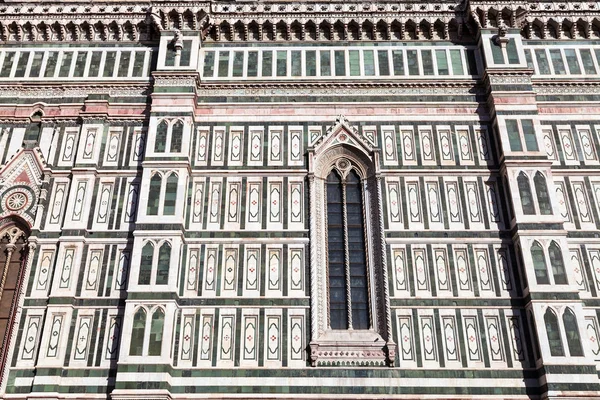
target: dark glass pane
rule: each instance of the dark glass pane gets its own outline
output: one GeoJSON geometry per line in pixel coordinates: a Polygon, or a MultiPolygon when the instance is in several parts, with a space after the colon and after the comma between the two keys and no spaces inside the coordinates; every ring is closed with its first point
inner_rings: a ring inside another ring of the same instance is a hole
{"type": "Polygon", "coordinates": [[[379,50],[377,53],[378,57],[378,61],[379,73],[380,76],[390,76],[389,59],[388,51],[386,50],[379,50]]]}
{"type": "Polygon", "coordinates": [[[338,76],[345,76],[346,74],[345,59],[345,52],[342,50],[338,51],[334,51],[335,75],[338,76]]]}
{"type": "Polygon", "coordinates": [[[164,324],[164,312],[160,309],[154,312],[151,323],[150,336],[148,351],[148,355],[153,356],[160,356],[161,354],[162,341],[164,324]]]}
{"type": "Polygon", "coordinates": [[[416,50],[408,50],[407,53],[407,61],[408,71],[409,75],[419,75],[418,56],[418,54],[416,50]]]}
{"type": "Polygon", "coordinates": [[[524,50],[527,64],[529,69],[534,69],[534,66],[531,54],[531,50],[530,49],[526,49],[524,50]]]}
{"type": "Polygon", "coordinates": [[[158,285],[164,285],[168,284],[169,271],[171,251],[171,248],[169,244],[165,242],[159,249],[159,256],[157,268],[156,283],[158,285]]]}
{"type": "Polygon", "coordinates": [[[403,51],[401,50],[395,50],[392,52],[392,56],[394,75],[404,75],[404,66],[403,51]]]}
{"type": "Polygon", "coordinates": [[[277,60],[276,71],[276,75],[280,77],[284,77],[287,76],[287,51],[277,51],[277,60]]]}
{"type": "Polygon", "coordinates": [[[229,51],[221,51],[219,53],[218,72],[218,76],[221,77],[228,77],[229,71],[229,51]]]}
{"type": "Polygon", "coordinates": [[[330,52],[328,51],[320,51],[320,60],[321,76],[331,76],[331,61],[330,52]]]}
{"type": "Polygon", "coordinates": [[[15,56],[15,52],[7,52],[4,59],[3,64],[0,70],[0,77],[9,77],[11,72],[14,61],[15,56]]]}
{"type": "Polygon", "coordinates": [[[233,77],[242,77],[243,73],[244,59],[244,53],[240,51],[236,51],[235,53],[234,51],[233,66],[233,77]]]}
{"type": "Polygon", "coordinates": [[[552,215],[552,209],[549,195],[548,190],[544,176],[538,172],[534,178],[534,183],[537,195],[538,203],[540,210],[541,215],[552,215]]]}
{"type": "Polygon", "coordinates": [[[183,47],[181,52],[180,65],[181,66],[188,66],[190,65],[192,46],[192,41],[190,40],[186,40],[184,41],[183,42],[183,47]]]}
{"type": "Polygon", "coordinates": [[[98,77],[100,64],[102,55],[102,52],[93,52],[88,73],[88,77],[98,77]]]}
{"type": "Polygon", "coordinates": [[[508,63],[511,64],[519,64],[519,59],[515,39],[510,38],[506,46],[506,50],[508,58],[508,63]]]}
{"type": "Polygon", "coordinates": [[[157,127],[157,130],[155,142],[155,146],[154,151],[157,152],[161,152],[159,153],[165,152],[166,148],[166,144],[167,136],[168,125],[166,121],[161,121],[157,127]]]}
{"type": "Polygon", "coordinates": [[[523,212],[526,215],[531,215],[535,214],[535,208],[533,202],[531,190],[530,185],[528,179],[524,174],[520,174],[517,180],[518,186],[523,212]]]}
{"type": "Polygon", "coordinates": [[[110,52],[106,53],[104,68],[102,77],[112,77],[114,72],[114,68],[116,60],[116,52],[110,52]]]}
{"type": "Polygon", "coordinates": [[[334,170],[329,175],[327,181],[328,250],[328,270],[330,325],[332,329],[348,329],[347,308],[344,259],[345,257],[344,244],[342,192],[342,188],[341,179],[334,170]]]}
{"type": "Polygon", "coordinates": [[[146,312],[142,309],[140,309],[134,314],[132,331],[130,345],[130,355],[135,356],[139,356],[143,355],[143,347],[145,330],[146,318],[146,312]]]}
{"type": "MultiPolygon", "coordinates": [[[[477,66],[475,55],[475,51],[473,50],[468,50],[466,51],[467,61],[467,66],[469,75],[478,75],[477,66]]],[[[455,50],[450,50],[453,51],[455,50]]]]}
{"type": "Polygon", "coordinates": [[[523,150],[519,132],[518,125],[518,120],[508,119],[506,121],[506,127],[509,140],[509,143],[511,151],[521,151],[523,150]]]}
{"type": "Polygon", "coordinates": [[[553,241],[549,247],[549,257],[554,278],[555,284],[568,284],[564,263],[561,250],[557,243],[553,241]]]}
{"type": "Polygon", "coordinates": [[[171,153],[172,152],[181,152],[182,146],[183,124],[181,121],[176,121],[172,128],[172,130],[170,148],[171,153]]]}
{"type": "Polygon", "coordinates": [[[135,77],[140,77],[144,76],[145,72],[144,70],[145,56],[146,52],[135,52],[134,62],[133,67],[132,76],[135,77]]]}
{"type": "Polygon", "coordinates": [[[558,75],[562,75],[566,74],[566,71],[564,63],[562,58],[561,51],[558,49],[551,49],[550,51],[550,55],[554,69],[554,73],[558,75]]]}
{"type": "Polygon", "coordinates": [[[174,66],[175,64],[175,60],[176,52],[175,48],[171,45],[169,45],[166,52],[165,59],[165,66],[170,67],[174,66]]]}
{"type": "Polygon", "coordinates": [[[591,53],[592,52],[588,49],[581,49],[580,52],[581,57],[585,73],[588,74],[596,74],[596,70],[593,61],[591,53]]]}
{"type": "Polygon", "coordinates": [[[565,56],[567,63],[567,65],[571,74],[581,74],[581,67],[577,58],[575,49],[565,49],[564,52],[565,52],[565,56]]]}
{"type": "Polygon", "coordinates": [[[86,52],[79,51],[77,54],[73,75],[73,77],[83,77],[84,75],[86,62],[88,53],[86,52]]]}
{"type": "Polygon", "coordinates": [[[316,51],[312,50],[311,52],[310,50],[305,52],[306,60],[306,76],[316,76],[316,51]]]}
{"type": "Polygon", "coordinates": [[[496,64],[504,64],[506,63],[502,49],[499,44],[495,43],[492,38],[489,39],[491,47],[493,63],[496,64]]]}
{"type": "Polygon", "coordinates": [[[18,60],[16,69],[14,77],[24,77],[31,52],[21,52],[18,60]]]}
{"type": "Polygon", "coordinates": [[[562,343],[558,322],[556,316],[553,312],[548,309],[546,312],[544,317],[546,330],[548,338],[551,354],[553,356],[564,356],[564,349],[562,343]]]}
{"type": "Polygon", "coordinates": [[[214,75],[214,70],[215,52],[210,51],[212,52],[206,52],[205,54],[204,63],[203,76],[206,77],[213,77],[214,75]]]}
{"type": "Polygon", "coordinates": [[[548,284],[550,283],[548,275],[547,266],[543,250],[541,246],[538,242],[534,242],[530,250],[534,268],[536,279],[537,284],[548,284]]]}
{"type": "Polygon", "coordinates": [[[423,70],[424,75],[433,75],[434,72],[433,59],[431,50],[422,50],[421,53],[422,64],[423,70]]]}
{"type": "Polygon", "coordinates": [[[68,77],[71,65],[71,62],[73,57],[73,53],[71,52],[66,52],[65,54],[64,52],[59,72],[59,77],[68,77]]]}
{"type": "Polygon", "coordinates": [[[369,329],[368,294],[366,258],[364,240],[365,227],[364,226],[362,196],[362,191],[360,179],[353,169],[349,174],[346,181],[347,225],[349,245],[349,253],[351,256],[348,261],[350,266],[350,276],[352,316],[353,329],[369,329]]]}
{"type": "Polygon", "coordinates": [[[374,54],[373,51],[369,50],[365,50],[363,51],[364,63],[364,75],[367,76],[374,76],[375,74],[374,54]]]}
{"type": "Polygon", "coordinates": [[[140,271],[138,279],[138,285],[146,285],[150,284],[151,273],[153,261],[153,257],[154,247],[149,241],[143,248],[140,263],[140,271]]]}
{"type": "Polygon", "coordinates": [[[175,215],[175,210],[177,194],[177,190],[178,178],[176,174],[171,174],[167,179],[164,204],[163,215],[175,215]]]}
{"type": "MultiPolygon", "coordinates": [[[[56,70],[58,59],[58,54],[60,53],[53,51],[55,52],[49,52],[44,73],[44,77],[54,77],[55,72],[56,70]]],[[[6,61],[5,59],[5,63],[6,65],[6,61]]]]}
{"type": "Polygon", "coordinates": [[[147,215],[158,215],[158,209],[160,198],[161,185],[162,181],[160,174],[156,174],[151,178],[148,199],[147,215]]]}
{"type": "Polygon", "coordinates": [[[301,76],[302,72],[301,56],[301,52],[299,51],[292,51],[291,54],[291,76],[297,77],[301,76]]]}
{"type": "Polygon", "coordinates": [[[535,131],[532,120],[522,120],[521,123],[527,151],[537,151],[539,150],[536,137],[535,131]]]}
{"type": "Polygon", "coordinates": [[[42,52],[35,52],[34,55],[31,66],[30,70],[29,77],[35,78],[39,77],[44,53],[42,52]]]}
{"type": "Polygon", "coordinates": [[[447,55],[445,50],[436,50],[436,57],[438,74],[441,75],[449,75],[449,67],[448,62],[447,55]]]}
{"type": "Polygon", "coordinates": [[[550,69],[549,64],[545,50],[539,49],[541,50],[535,50],[535,54],[539,72],[539,74],[543,75],[547,75],[550,74],[550,69]]]}
{"type": "Polygon", "coordinates": [[[127,51],[128,52],[125,51],[121,52],[117,74],[118,77],[126,77],[128,76],[129,66],[131,58],[131,52],[127,51]]]}
{"type": "Polygon", "coordinates": [[[359,76],[360,74],[360,64],[359,51],[357,50],[350,50],[349,53],[349,63],[350,75],[353,76],[359,76]]]}
{"type": "Polygon", "coordinates": [[[256,51],[252,51],[248,53],[248,63],[247,76],[250,77],[256,77],[258,72],[258,52],[256,51]]]}
{"type": "Polygon", "coordinates": [[[570,356],[582,356],[584,355],[582,347],[576,318],[571,309],[567,308],[563,315],[563,322],[565,329],[570,356]]]}
{"type": "Polygon", "coordinates": [[[273,76],[272,75],[272,51],[264,51],[262,55],[262,76],[267,77],[273,76]]]}
{"type": "Polygon", "coordinates": [[[464,75],[464,69],[463,67],[461,51],[457,49],[453,49],[455,50],[450,50],[450,59],[452,66],[453,71],[453,75],[464,75]]]}

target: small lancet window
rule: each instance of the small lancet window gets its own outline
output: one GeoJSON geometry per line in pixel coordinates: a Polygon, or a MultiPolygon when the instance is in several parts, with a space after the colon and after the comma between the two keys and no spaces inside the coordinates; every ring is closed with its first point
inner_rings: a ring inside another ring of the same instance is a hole
{"type": "Polygon", "coordinates": [[[162,183],[162,179],[160,174],[157,173],[152,176],[150,183],[148,198],[147,215],[158,215],[159,204],[160,200],[160,196],[162,183]]]}
{"type": "Polygon", "coordinates": [[[181,152],[182,147],[183,127],[183,122],[179,120],[175,122],[172,128],[171,140],[170,145],[170,152],[181,152]]]}
{"type": "Polygon", "coordinates": [[[143,246],[140,264],[140,270],[138,280],[139,285],[150,285],[152,267],[153,261],[154,247],[151,242],[148,242],[143,246]]]}
{"type": "Polygon", "coordinates": [[[133,319],[133,323],[130,346],[130,355],[135,356],[139,356],[143,355],[143,348],[145,332],[146,318],[146,313],[143,308],[139,308],[137,312],[134,315],[133,319]]]}
{"type": "Polygon", "coordinates": [[[535,215],[535,209],[531,189],[528,178],[524,173],[520,173],[517,179],[518,188],[522,206],[523,214],[528,215],[535,215]]]}
{"type": "Polygon", "coordinates": [[[566,309],[563,315],[563,322],[565,329],[570,356],[584,356],[580,338],[576,316],[570,308],[566,308],[566,309]]]}
{"type": "Polygon", "coordinates": [[[553,356],[564,356],[564,350],[563,346],[557,318],[555,313],[548,308],[544,316],[545,325],[551,354],[553,356]]]}
{"type": "Polygon", "coordinates": [[[534,183],[537,195],[538,203],[541,215],[552,215],[553,213],[547,186],[546,181],[543,175],[539,172],[537,172],[534,178],[534,183]]]}
{"type": "Polygon", "coordinates": [[[327,178],[327,233],[330,325],[332,329],[369,329],[370,325],[365,235],[365,228],[363,212],[362,183],[360,178],[354,170],[350,170],[344,178],[334,169],[327,178]]]}
{"type": "Polygon", "coordinates": [[[178,175],[174,174],[169,175],[166,182],[165,196],[164,200],[163,215],[175,215],[175,210],[177,195],[178,175]]]}
{"type": "Polygon", "coordinates": [[[166,242],[162,244],[159,250],[158,264],[157,266],[156,285],[164,285],[168,284],[169,272],[170,261],[171,253],[171,246],[166,242]]]}
{"type": "Polygon", "coordinates": [[[534,268],[536,279],[537,284],[550,284],[545,256],[544,251],[542,247],[539,242],[535,241],[532,245],[530,250],[534,268]]]}
{"type": "Polygon", "coordinates": [[[151,323],[149,344],[148,349],[148,355],[153,356],[160,356],[161,354],[162,343],[164,323],[164,319],[165,315],[162,309],[158,308],[153,314],[151,323]]]}
{"type": "Polygon", "coordinates": [[[157,153],[162,153],[166,151],[166,146],[168,126],[167,122],[164,120],[158,124],[156,133],[155,142],[155,146],[154,151],[157,153]]]}
{"type": "Polygon", "coordinates": [[[561,250],[557,243],[554,241],[552,241],[548,249],[549,253],[549,257],[553,275],[555,284],[568,284],[564,263],[561,250]]]}

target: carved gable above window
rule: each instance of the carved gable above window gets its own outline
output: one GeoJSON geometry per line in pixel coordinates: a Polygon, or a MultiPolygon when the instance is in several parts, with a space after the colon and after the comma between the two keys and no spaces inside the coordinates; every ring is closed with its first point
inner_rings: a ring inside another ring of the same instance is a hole
{"type": "Polygon", "coordinates": [[[0,172],[0,218],[5,218],[12,215],[18,216],[25,220],[31,226],[33,225],[36,212],[35,206],[40,195],[40,190],[42,182],[42,173],[44,162],[37,149],[21,149],[0,172]]]}

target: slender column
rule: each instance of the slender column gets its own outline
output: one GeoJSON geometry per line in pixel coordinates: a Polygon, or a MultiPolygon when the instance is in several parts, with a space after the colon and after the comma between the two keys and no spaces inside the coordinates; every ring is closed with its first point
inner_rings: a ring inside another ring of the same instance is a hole
{"type": "Polygon", "coordinates": [[[11,243],[6,246],[7,255],[7,259],[6,259],[3,271],[2,279],[0,283],[0,300],[2,297],[5,285],[7,279],[8,271],[13,253],[16,247],[16,245],[11,243]]]}
{"type": "Polygon", "coordinates": [[[351,290],[350,269],[349,254],[348,231],[347,211],[346,194],[346,188],[345,181],[342,181],[342,192],[343,214],[343,221],[344,243],[344,264],[345,272],[346,294],[347,313],[348,329],[351,330],[353,329],[352,313],[351,290]]]}

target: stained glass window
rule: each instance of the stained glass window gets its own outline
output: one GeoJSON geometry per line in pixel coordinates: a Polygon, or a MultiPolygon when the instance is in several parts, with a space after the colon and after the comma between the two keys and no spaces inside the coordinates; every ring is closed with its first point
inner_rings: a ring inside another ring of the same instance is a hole
{"type": "Polygon", "coordinates": [[[544,316],[546,331],[548,338],[549,345],[552,356],[565,356],[560,332],[557,318],[553,311],[548,308],[544,316]]]}
{"type": "Polygon", "coordinates": [[[146,313],[144,309],[140,308],[134,315],[133,319],[133,323],[130,346],[130,355],[135,356],[139,356],[143,355],[143,347],[145,332],[146,317],[146,313]]]}
{"type": "Polygon", "coordinates": [[[544,251],[541,245],[536,241],[532,245],[530,250],[534,268],[536,279],[537,284],[550,284],[548,273],[547,266],[545,258],[544,251]]]}
{"type": "Polygon", "coordinates": [[[520,173],[517,179],[518,188],[522,206],[523,213],[526,215],[531,215],[535,214],[535,208],[533,203],[533,199],[530,186],[529,181],[527,177],[524,173],[520,173]]]}
{"type": "Polygon", "coordinates": [[[164,323],[164,317],[165,315],[162,309],[159,308],[153,313],[152,318],[150,332],[150,337],[148,349],[148,355],[153,356],[160,356],[161,354],[162,343],[164,323]]]}

